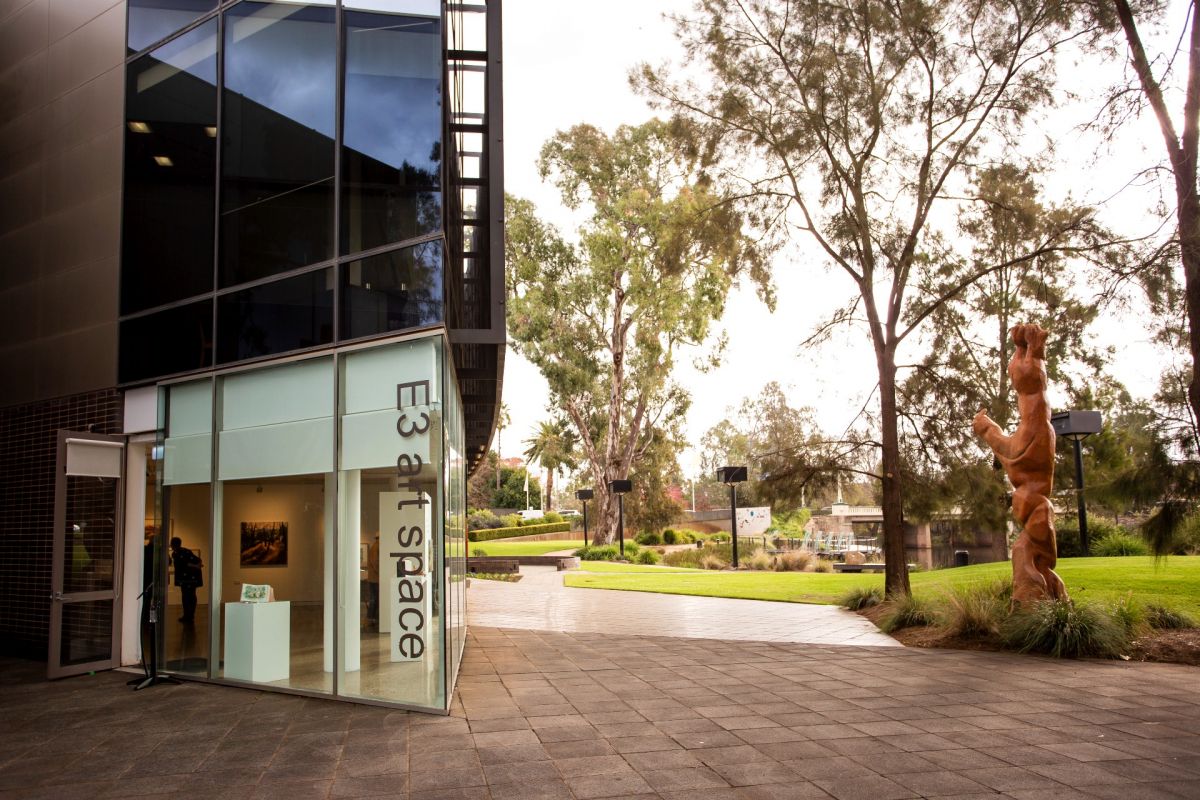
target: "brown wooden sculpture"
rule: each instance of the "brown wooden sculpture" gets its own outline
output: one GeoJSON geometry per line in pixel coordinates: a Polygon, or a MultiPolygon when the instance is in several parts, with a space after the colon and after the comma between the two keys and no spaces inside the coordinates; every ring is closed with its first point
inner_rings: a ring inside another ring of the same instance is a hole
{"type": "Polygon", "coordinates": [[[1012,327],[1010,334],[1016,348],[1008,367],[1008,373],[1018,396],[1019,422],[1013,436],[1006,436],[995,422],[981,409],[974,418],[972,429],[988,443],[1003,466],[1014,488],[1012,511],[1022,530],[1012,549],[1014,604],[1067,597],[1065,586],[1054,570],[1056,563],[1056,542],[1053,522],[1054,510],[1049,498],[1052,490],[1055,452],[1055,434],[1050,421],[1051,411],[1045,395],[1047,380],[1045,365],[1045,344],[1047,332],[1034,323],[1012,327]]]}

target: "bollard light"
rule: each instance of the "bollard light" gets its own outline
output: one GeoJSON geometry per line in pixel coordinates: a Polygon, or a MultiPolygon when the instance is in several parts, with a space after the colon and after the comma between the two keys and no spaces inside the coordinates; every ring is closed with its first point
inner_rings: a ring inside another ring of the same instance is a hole
{"type": "Polygon", "coordinates": [[[717,470],[717,480],[730,486],[731,507],[732,549],[733,568],[737,569],[739,565],[738,552],[737,522],[736,513],[737,508],[736,501],[736,484],[747,480],[748,471],[746,466],[725,466],[717,470]]]}
{"type": "Polygon", "coordinates": [[[1091,434],[1100,432],[1102,425],[1102,415],[1096,411],[1066,411],[1051,415],[1051,422],[1056,435],[1073,440],[1075,463],[1075,478],[1081,549],[1084,556],[1090,555],[1085,502],[1081,441],[1091,434]]]}
{"type": "Polygon", "coordinates": [[[624,558],[623,515],[623,495],[632,490],[632,482],[627,479],[617,479],[609,482],[608,487],[610,492],[617,494],[619,503],[619,522],[618,526],[619,540],[619,557],[624,558]]]}

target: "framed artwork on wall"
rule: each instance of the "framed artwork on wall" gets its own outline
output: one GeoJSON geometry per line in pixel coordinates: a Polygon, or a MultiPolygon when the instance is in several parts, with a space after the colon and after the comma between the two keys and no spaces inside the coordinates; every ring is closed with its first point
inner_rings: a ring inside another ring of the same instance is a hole
{"type": "Polygon", "coordinates": [[[288,523],[284,521],[262,522],[240,522],[240,567],[263,567],[288,566],[288,523]]]}

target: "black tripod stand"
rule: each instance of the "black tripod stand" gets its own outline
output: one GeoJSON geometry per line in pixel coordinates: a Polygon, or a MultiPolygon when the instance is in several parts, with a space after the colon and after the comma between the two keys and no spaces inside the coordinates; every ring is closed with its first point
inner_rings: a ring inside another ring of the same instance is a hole
{"type": "Polygon", "coordinates": [[[145,638],[143,634],[143,664],[146,674],[144,678],[139,678],[127,681],[127,685],[133,687],[135,691],[150,687],[159,684],[180,684],[180,681],[169,675],[159,675],[157,671],[157,660],[158,640],[157,635],[158,613],[157,599],[154,590],[155,583],[152,581],[139,596],[139,600],[148,597],[148,613],[144,615],[143,632],[148,626],[150,636],[149,659],[146,658],[145,638]]]}

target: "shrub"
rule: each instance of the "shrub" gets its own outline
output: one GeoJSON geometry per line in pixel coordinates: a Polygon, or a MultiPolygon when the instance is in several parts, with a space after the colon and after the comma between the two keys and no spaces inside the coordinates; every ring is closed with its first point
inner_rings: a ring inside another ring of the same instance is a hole
{"type": "Polygon", "coordinates": [[[724,532],[719,532],[709,536],[709,541],[715,543],[724,543],[731,542],[731,534],[724,532]]]}
{"type": "Polygon", "coordinates": [[[813,557],[811,552],[801,550],[799,551],[785,552],[776,557],[773,568],[777,571],[804,571],[811,564],[813,557]]]}
{"type": "Polygon", "coordinates": [[[564,521],[564,517],[560,513],[553,511],[547,511],[542,518],[543,522],[548,523],[555,523],[564,521]]]}
{"type": "Polygon", "coordinates": [[[882,616],[878,624],[880,629],[887,634],[903,628],[924,626],[933,624],[936,619],[931,606],[927,601],[919,600],[914,596],[909,594],[891,601],[887,612],[882,616]]]}
{"type": "Polygon", "coordinates": [[[1150,604],[1145,607],[1145,620],[1152,627],[1156,629],[1179,629],[1196,627],[1196,622],[1187,614],[1178,610],[1155,604],[1150,604]]]}
{"type": "Polygon", "coordinates": [[[883,601],[884,596],[882,587],[855,587],[844,594],[839,602],[842,607],[852,611],[856,611],[879,604],[883,601]]]}
{"type": "Polygon", "coordinates": [[[662,544],[663,540],[657,533],[650,531],[644,531],[635,536],[635,541],[639,544],[645,546],[654,546],[662,544]]]}
{"type": "Polygon", "coordinates": [[[501,518],[504,527],[511,528],[516,528],[521,527],[523,520],[518,514],[509,514],[501,518]]]}
{"type": "Polygon", "coordinates": [[[488,555],[484,549],[481,548],[471,547],[469,553],[471,557],[484,557],[488,555]]]}
{"type": "Polygon", "coordinates": [[[1122,627],[1104,612],[1093,606],[1068,600],[1045,600],[1019,609],[1002,624],[1002,637],[1006,645],[1019,651],[1043,653],[1056,657],[1118,657],[1128,645],[1126,634],[1122,627]]]}
{"type": "Polygon", "coordinates": [[[954,587],[934,612],[938,623],[950,636],[977,637],[991,637],[998,633],[1011,598],[1011,581],[995,581],[990,583],[980,583],[954,587]]]}
{"type": "Polygon", "coordinates": [[[833,563],[824,559],[817,559],[813,565],[813,571],[817,573],[833,573],[833,563]]]}
{"type": "Polygon", "coordinates": [[[765,552],[760,550],[743,559],[739,559],[741,565],[750,570],[761,570],[763,571],[772,569],[772,558],[765,552]]]}
{"type": "Polygon", "coordinates": [[[633,559],[637,554],[640,548],[638,544],[634,541],[630,540],[631,541],[625,541],[623,546],[624,550],[624,557],[628,559],[633,559]]]}
{"type": "Polygon", "coordinates": [[[1123,628],[1128,636],[1133,636],[1142,631],[1146,626],[1145,615],[1142,609],[1132,598],[1132,591],[1114,604],[1111,610],[1112,619],[1123,628]]]}
{"type": "Polygon", "coordinates": [[[675,530],[668,528],[662,532],[662,543],[669,545],[673,545],[677,543],[679,538],[675,530]]]}
{"type": "Polygon", "coordinates": [[[676,531],[679,543],[694,543],[700,540],[697,534],[689,531],[676,531]]]}
{"type": "Polygon", "coordinates": [[[636,563],[651,565],[658,564],[660,559],[658,553],[653,550],[645,549],[638,553],[635,559],[636,563]]]}
{"type": "Polygon", "coordinates": [[[478,510],[471,513],[468,517],[468,529],[474,531],[498,528],[504,525],[498,516],[487,510],[478,510]]]}
{"type": "Polygon", "coordinates": [[[728,564],[715,555],[711,554],[705,554],[699,559],[698,566],[706,570],[720,570],[725,568],[728,564]]]}
{"type": "Polygon", "coordinates": [[[1112,532],[1094,541],[1090,548],[1092,555],[1105,557],[1126,556],[1141,556],[1148,555],[1150,551],[1148,543],[1138,536],[1123,532],[1112,532]]]}
{"type": "Polygon", "coordinates": [[[479,542],[497,539],[528,536],[546,533],[566,532],[570,530],[570,523],[565,522],[528,525],[518,528],[511,528],[507,527],[488,530],[469,530],[468,539],[473,542],[479,542]]]}
{"type": "Polygon", "coordinates": [[[619,558],[617,549],[614,545],[598,546],[589,545],[575,550],[573,554],[578,557],[583,561],[615,561],[619,558]]]}

